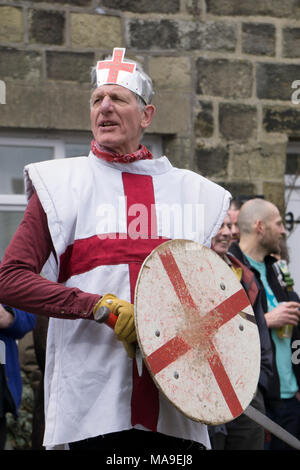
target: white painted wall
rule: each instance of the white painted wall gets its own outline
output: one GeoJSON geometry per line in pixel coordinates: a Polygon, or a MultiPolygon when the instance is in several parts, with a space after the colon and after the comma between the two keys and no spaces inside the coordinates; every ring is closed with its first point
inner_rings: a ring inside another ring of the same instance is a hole
{"type": "MultiPolygon", "coordinates": [[[[289,250],[290,264],[289,263],[290,272],[295,282],[294,289],[300,296],[300,223],[297,224],[294,224],[294,228],[292,232],[287,231],[287,245],[289,250]]],[[[285,194],[287,206],[285,213],[292,212],[295,220],[300,220],[300,176],[296,180],[294,175],[285,175],[286,190],[286,194],[285,194]]]]}

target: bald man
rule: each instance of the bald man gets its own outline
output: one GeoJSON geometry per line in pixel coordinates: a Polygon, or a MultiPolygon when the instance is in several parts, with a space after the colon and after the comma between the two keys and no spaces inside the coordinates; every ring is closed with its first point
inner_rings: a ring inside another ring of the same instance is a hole
{"type": "MultiPolygon", "coordinates": [[[[212,248],[230,267],[236,275],[246,292],[248,296],[253,309],[260,337],[261,353],[261,367],[257,390],[251,402],[251,406],[264,413],[266,412],[264,402],[264,395],[269,386],[272,369],[273,356],[271,343],[266,323],[261,299],[262,293],[258,285],[254,274],[238,260],[234,256],[228,252],[232,240],[231,227],[231,220],[228,212],[223,223],[217,234],[212,240],[212,248]]],[[[239,417],[227,423],[217,426],[211,426],[209,429],[212,447],[213,450],[263,450],[265,437],[264,428],[249,418],[246,414],[242,413],[239,417]]]]}
{"type": "MultiPolygon", "coordinates": [[[[265,402],[268,415],[299,439],[300,435],[300,365],[293,358],[293,345],[298,344],[296,340],[300,340],[300,331],[298,325],[300,314],[300,302],[290,301],[290,295],[283,281],[284,277],[279,276],[273,265],[277,261],[270,253],[279,253],[281,240],[286,234],[282,219],[277,207],[272,202],[257,198],[247,201],[239,211],[238,221],[240,233],[240,241],[231,245],[230,252],[253,271],[264,291],[263,302],[266,322],[268,327],[274,354],[273,375],[271,387],[272,392],[265,397],[265,402]],[[292,337],[281,337],[278,329],[287,324],[292,325],[292,337]]],[[[272,436],[269,448],[273,450],[281,450],[288,449],[287,444],[272,436]]]]}

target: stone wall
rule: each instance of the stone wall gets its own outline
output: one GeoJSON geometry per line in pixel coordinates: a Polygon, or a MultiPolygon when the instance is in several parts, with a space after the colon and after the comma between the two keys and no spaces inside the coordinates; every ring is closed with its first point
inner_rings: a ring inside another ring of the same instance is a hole
{"type": "Polygon", "coordinates": [[[234,194],[263,195],[283,208],[284,192],[284,175],[287,139],[300,137],[300,107],[291,102],[292,83],[300,78],[300,4],[298,0],[175,0],[86,0],[26,1],[0,0],[0,79],[6,83],[6,105],[0,105],[0,128],[27,129],[89,130],[89,68],[95,61],[104,58],[115,46],[127,47],[127,56],[140,60],[152,77],[156,90],[154,102],[158,109],[156,118],[148,132],[163,135],[164,150],[174,164],[195,170],[228,187],[234,194]]]}

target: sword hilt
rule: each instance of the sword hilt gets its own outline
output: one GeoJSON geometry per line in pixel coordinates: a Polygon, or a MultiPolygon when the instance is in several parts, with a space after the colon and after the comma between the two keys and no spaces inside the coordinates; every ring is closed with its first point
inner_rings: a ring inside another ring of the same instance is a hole
{"type": "Polygon", "coordinates": [[[94,317],[95,321],[99,323],[103,323],[107,324],[110,328],[114,329],[116,322],[118,317],[115,314],[111,313],[110,309],[106,306],[102,306],[95,312],[94,317]]]}

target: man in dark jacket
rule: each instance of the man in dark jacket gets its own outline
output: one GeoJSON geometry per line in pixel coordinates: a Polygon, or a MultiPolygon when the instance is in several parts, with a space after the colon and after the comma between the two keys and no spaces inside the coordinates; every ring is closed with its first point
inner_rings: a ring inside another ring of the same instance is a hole
{"type": "Polygon", "coordinates": [[[16,340],[20,339],[28,332],[34,328],[35,324],[35,315],[13,308],[0,304],[0,450],[4,449],[6,438],[6,413],[11,412],[16,418],[17,416],[22,394],[22,382],[19,363],[18,349],[16,340]]]}
{"type": "MultiPolygon", "coordinates": [[[[278,271],[274,267],[277,260],[270,254],[279,252],[281,239],[285,235],[285,231],[280,214],[276,206],[269,202],[262,199],[252,199],[244,204],[240,211],[238,220],[240,233],[240,241],[231,245],[230,252],[251,270],[255,275],[263,293],[262,299],[266,322],[268,327],[274,354],[272,385],[265,400],[267,411],[270,417],[288,431],[299,439],[300,435],[300,365],[293,362],[293,343],[300,338],[300,331],[298,325],[300,314],[298,301],[293,300],[284,284],[278,275],[278,271]],[[292,337],[281,337],[280,330],[286,324],[292,325],[292,337]]],[[[277,438],[271,437],[270,449],[282,450],[290,447],[277,438]]]]}
{"type": "MultiPolygon", "coordinates": [[[[212,241],[212,249],[229,265],[240,281],[247,294],[253,309],[260,337],[261,349],[261,367],[257,390],[251,404],[255,408],[264,413],[265,413],[264,397],[269,387],[272,371],[273,353],[262,305],[260,288],[252,271],[244,265],[236,258],[228,252],[232,239],[231,227],[232,227],[229,211],[223,223],[217,234],[212,241]]],[[[264,450],[264,429],[259,425],[249,418],[244,413],[225,425],[211,427],[210,432],[212,448],[216,450],[264,450]]]]}

